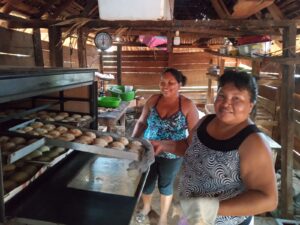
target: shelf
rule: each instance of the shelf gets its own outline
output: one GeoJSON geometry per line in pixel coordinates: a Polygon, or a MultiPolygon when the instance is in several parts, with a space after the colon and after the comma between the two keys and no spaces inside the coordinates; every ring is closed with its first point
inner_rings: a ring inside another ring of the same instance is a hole
{"type": "Polygon", "coordinates": [[[206,52],[216,56],[223,57],[240,59],[244,59],[249,60],[261,62],[267,62],[269,61],[281,64],[285,64],[289,65],[294,64],[300,64],[300,56],[291,58],[291,57],[276,56],[268,57],[256,57],[256,58],[248,56],[236,55],[238,56],[227,55],[221,54],[215,51],[209,50],[205,50],[206,52]]]}
{"type": "Polygon", "coordinates": [[[94,71],[96,70],[90,69],[71,70],[61,69],[40,69],[36,71],[27,69],[21,70],[20,69],[14,70],[8,70],[0,70],[0,84],[1,88],[0,93],[0,103],[22,99],[31,97],[43,94],[47,94],[52,92],[64,90],[88,85],[92,85],[94,81],[94,71]]]}

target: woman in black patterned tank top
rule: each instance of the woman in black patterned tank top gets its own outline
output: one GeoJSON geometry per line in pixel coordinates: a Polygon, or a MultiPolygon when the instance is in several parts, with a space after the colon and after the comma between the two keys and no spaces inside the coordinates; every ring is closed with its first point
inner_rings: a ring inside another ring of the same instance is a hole
{"type": "Polygon", "coordinates": [[[192,225],[196,224],[245,225],[250,224],[253,215],[274,210],[278,203],[278,196],[275,175],[270,148],[266,143],[262,134],[251,120],[250,115],[256,102],[257,88],[255,80],[251,75],[241,72],[227,71],[219,79],[217,98],[214,103],[215,114],[204,117],[193,130],[186,141],[152,141],[156,154],[162,151],[166,151],[184,156],[184,169],[180,184],[181,205],[184,217],[180,223],[192,225]]]}

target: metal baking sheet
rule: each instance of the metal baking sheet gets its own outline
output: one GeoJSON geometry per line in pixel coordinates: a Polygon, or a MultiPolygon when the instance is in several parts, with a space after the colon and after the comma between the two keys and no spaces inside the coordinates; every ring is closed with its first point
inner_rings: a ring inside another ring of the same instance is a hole
{"type": "MultiPolygon", "coordinates": [[[[27,155],[34,151],[45,144],[45,138],[39,138],[35,137],[37,140],[27,145],[22,148],[12,152],[10,152],[6,155],[8,164],[13,163],[27,155]]],[[[1,132],[0,135],[3,135],[11,137],[22,137],[26,139],[27,142],[29,139],[33,139],[33,137],[29,135],[23,134],[18,134],[20,133],[14,134],[16,133],[1,132]]]]}
{"type": "Polygon", "coordinates": [[[80,171],[71,181],[67,186],[71,188],[104,193],[134,197],[136,191],[142,175],[138,169],[128,169],[130,164],[132,161],[124,159],[118,159],[95,156],[90,160],[84,166],[80,171]]]}
{"type": "MultiPolygon", "coordinates": [[[[56,139],[45,138],[46,140],[46,144],[49,145],[62,147],[76,150],[86,152],[92,153],[104,156],[116,158],[132,160],[130,167],[133,170],[137,168],[142,172],[145,172],[154,161],[154,155],[153,148],[150,142],[144,139],[132,138],[127,138],[130,140],[137,140],[142,142],[146,150],[143,155],[136,154],[138,153],[128,151],[128,149],[122,150],[118,150],[91,145],[82,144],[74,142],[68,142],[56,139]]],[[[85,131],[89,131],[95,133],[97,137],[104,135],[109,135],[116,139],[121,136],[116,134],[103,132],[98,131],[84,128],[79,129],[85,131]]],[[[37,120],[33,119],[17,125],[8,129],[11,131],[15,131],[20,128],[22,128],[37,120]]],[[[70,128],[75,128],[74,126],[64,125],[65,127],[70,128]]],[[[61,124],[53,122],[48,122],[55,125],[61,125],[61,124]]]]}

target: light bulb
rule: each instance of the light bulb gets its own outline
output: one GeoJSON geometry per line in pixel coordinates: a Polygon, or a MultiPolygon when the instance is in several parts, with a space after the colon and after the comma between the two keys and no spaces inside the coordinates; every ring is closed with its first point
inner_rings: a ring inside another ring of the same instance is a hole
{"type": "Polygon", "coordinates": [[[173,40],[173,44],[176,45],[180,45],[180,40],[179,31],[177,30],[175,34],[175,36],[173,40]]]}

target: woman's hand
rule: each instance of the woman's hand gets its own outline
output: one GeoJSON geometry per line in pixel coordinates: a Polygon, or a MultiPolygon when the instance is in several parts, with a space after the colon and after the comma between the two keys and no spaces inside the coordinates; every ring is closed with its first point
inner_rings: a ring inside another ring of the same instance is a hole
{"type": "Polygon", "coordinates": [[[162,143],[167,141],[162,141],[150,140],[151,145],[152,144],[154,151],[155,155],[157,155],[164,151],[165,149],[164,143],[162,143]]]}

